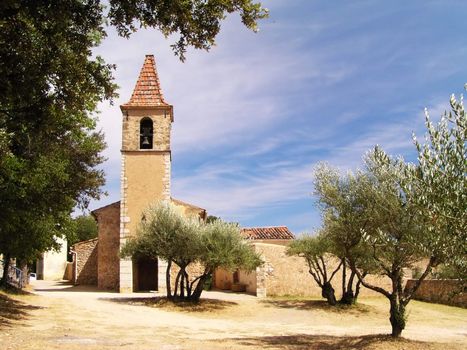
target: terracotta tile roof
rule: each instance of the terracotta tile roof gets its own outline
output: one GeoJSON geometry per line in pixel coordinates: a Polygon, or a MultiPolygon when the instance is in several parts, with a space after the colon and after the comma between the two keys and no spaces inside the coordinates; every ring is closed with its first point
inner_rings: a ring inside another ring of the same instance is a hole
{"type": "Polygon", "coordinates": [[[133,106],[170,106],[164,99],[160,85],[155,63],[154,55],[146,55],[144,63],[140,72],[140,74],[129,102],[123,105],[124,107],[133,106]]]}
{"type": "Polygon", "coordinates": [[[247,239],[256,240],[266,240],[270,239],[271,240],[275,239],[286,240],[294,239],[294,236],[289,230],[286,226],[279,226],[275,227],[265,227],[245,228],[241,229],[241,235],[247,239]]]}

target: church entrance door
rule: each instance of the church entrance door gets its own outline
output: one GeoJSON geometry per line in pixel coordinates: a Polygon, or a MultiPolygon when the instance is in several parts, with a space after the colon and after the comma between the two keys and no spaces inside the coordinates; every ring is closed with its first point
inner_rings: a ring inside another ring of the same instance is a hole
{"type": "Polygon", "coordinates": [[[137,291],[153,291],[158,289],[158,264],[157,260],[145,257],[138,259],[137,264],[137,291]]]}

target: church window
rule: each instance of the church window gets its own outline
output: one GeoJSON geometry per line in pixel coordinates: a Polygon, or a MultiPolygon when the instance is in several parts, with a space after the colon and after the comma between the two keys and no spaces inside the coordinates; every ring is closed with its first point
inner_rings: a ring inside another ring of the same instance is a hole
{"type": "Polygon", "coordinates": [[[153,122],[150,118],[146,117],[141,120],[140,125],[140,149],[152,149],[153,147],[153,122]]]}

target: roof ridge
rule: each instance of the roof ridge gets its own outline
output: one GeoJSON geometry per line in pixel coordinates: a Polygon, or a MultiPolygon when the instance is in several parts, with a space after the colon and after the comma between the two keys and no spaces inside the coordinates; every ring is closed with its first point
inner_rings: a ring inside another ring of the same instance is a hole
{"type": "Polygon", "coordinates": [[[137,81],[130,99],[127,103],[122,106],[170,106],[164,99],[156,67],[154,55],[148,53],[146,56],[137,81]]]}
{"type": "Polygon", "coordinates": [[[247,227],[242,227],[242,229],[249,229],[266,228],[287,228],[287,229],[289,228],[285,225],[279,225],[277,226],[263,226],[247,227]]]}

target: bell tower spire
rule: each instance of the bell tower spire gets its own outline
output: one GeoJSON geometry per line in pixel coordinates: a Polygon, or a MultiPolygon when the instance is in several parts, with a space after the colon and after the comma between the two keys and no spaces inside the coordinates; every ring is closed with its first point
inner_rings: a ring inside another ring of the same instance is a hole
{"type": "Polygon", "coordinates": [[[137,106],[169,106],[163,96],[155,63],[154,55],[146,55],[144,63],[142,67],[136,84],[129,102],[123,105],[124,107],[137,106]]]}
{"type": "MultiPolygon", "coordinates": [[[[171,153],[170,142],[171,124],[173,120],[173,106],[168,104],[163,97],[153,55],[146,55],[144,62],[130,100],[126,103],[120,106],[122,113],[121,183],[120,220],[120,245],[124,244],[128,238],[136,234],[137,227],[143,216],[143,211],[154,202],[161,200],[170,200],[171,153]]],[[[139,261],[120,259],[120,292],[129,292],[147,288],[165,290],[164,261],[153,262],[147,259],[139,261]],[[147,272],[151,269],[155,270],[153,278],[147,276],[147,272]]]]}

